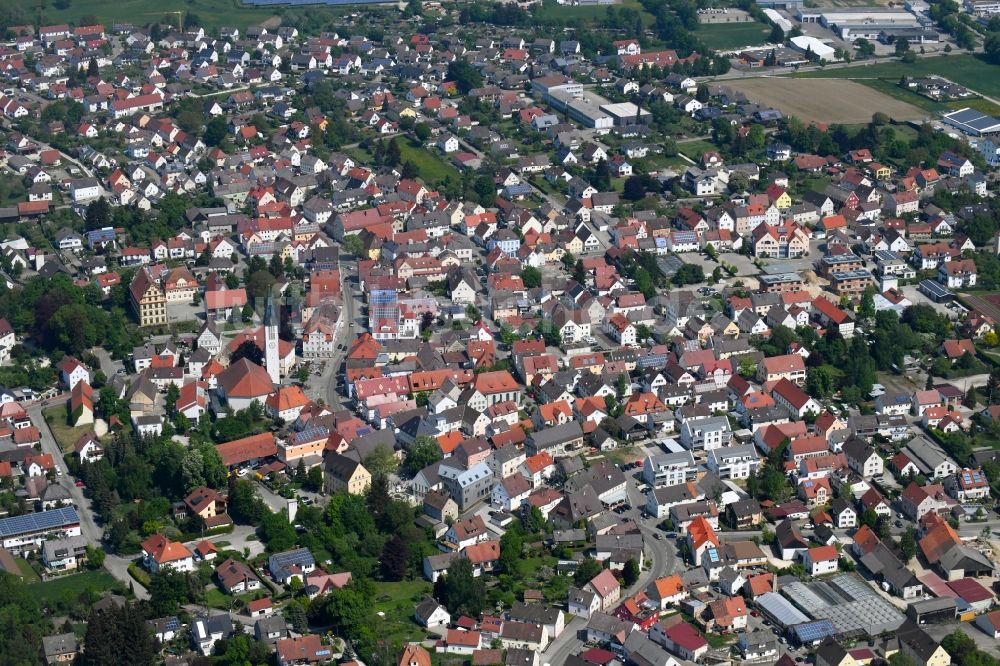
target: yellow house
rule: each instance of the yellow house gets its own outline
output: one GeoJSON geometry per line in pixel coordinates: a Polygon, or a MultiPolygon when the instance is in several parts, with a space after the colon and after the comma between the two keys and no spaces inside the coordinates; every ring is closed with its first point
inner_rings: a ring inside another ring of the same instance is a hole
{"type": "Polygon", "coordinates": [[[578,236],[574,235],[569,241],[565,243],[565,251],[569,252],[575,256],[581,255],[584,249],[583,242],[578,236]]]}
{"type": "Polygon", "coordinates": [[[891,176],[891,171],[890,167],[874,162],[869,165],[869,167],[877,180],[888,180],[891,176]]]}
{"type": "Polygon", "coordinates": [[[371,486],[372,475],[361,463],[339,453],[328,451],[324,457],[324,485],[326,490],[331,493],[345,491],[351,494],[362,494],[371,486]]]}
{"type": "Polygon", "coordinates": [[[398,114],[400,118],[413,118],[415,119],[417,115],[415,110],[410,107],[406,107],[400,110],[398,114]]]}
{"type": "Polygon", "coordinates": [[[786,210],[792,207],[792,200],[787,191],[784,192],[774,200],[774,206],[780,210],[786,210]]]}
{"type": "Polygon", "coordinates": [[[840,645],[832,637],[827,637],[820,645],[815,654],[815,662],[816,666],[858,666],[858,662],[840,645]]]}

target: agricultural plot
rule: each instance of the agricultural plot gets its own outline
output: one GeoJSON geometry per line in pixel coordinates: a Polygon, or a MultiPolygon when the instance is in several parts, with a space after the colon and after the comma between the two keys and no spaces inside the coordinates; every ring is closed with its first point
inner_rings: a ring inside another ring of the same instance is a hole
{"type": "Polygon", "coordinates": [[[869,122],[874,111],[881,111],[897,121],[921,120],[929,116],[926,111],[855,82],[843,80],[824,80],[792,78],[768,78],[762,77],[728,82],[727,85],[746,94],[749,99],[779,109],[787,115],[796,117],[805,122],[814,121],[829,123],[853,124],[869,122]]]}

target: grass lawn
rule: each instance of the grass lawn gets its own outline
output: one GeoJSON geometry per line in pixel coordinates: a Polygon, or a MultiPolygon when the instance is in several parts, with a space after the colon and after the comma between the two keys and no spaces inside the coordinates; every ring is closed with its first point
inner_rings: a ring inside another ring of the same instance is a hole
{"type": "Polygon", "coordinates": [[[727,23],[701,24],[695,33],[709,48],[719,50],[735,49],[746,46],[754,46],[764,44],[770,33],[770,29],[759,22],[743,22],[741,23],[727,23]]]}
{"type": "MultiPolygon", "coordinates": [[[[172,12],[194,13],[199,19],[199,24],[207,29],[228,24],[238,26],[242,29],[249,25],[263,22],[276,15],[275,8],[244,5],[238,0],[162,0],[154,3],[149,0],[118,0],[112,3],[105,0],[73,0],[67,9],[58,10],[49,2],[43,14],[43,25],[66,22],[79,23],[82,16],[92,16],[109,27],[113,22],[128,22],[142,26],[172,12]]],[[[167,18],[176,22],[178,18],[175,13],[167,18]]]]}
{"type": "Polygon", "coordinates": [[[700,162],[702,156],[705,152],[718,150],[716,146],[709,141],[701,140],[696,140],[692,141],[686,141],[678,142],[677,147],[678,153],[685,155],[696,162],[700,162]]]}
{"type": "Polygon", "coordinates": [[[211,607],[226,610],[230,608],[235,599],[240,599],[246,602],[253,600],[258,596],[258,593],[266,595],[267,590],[260,590],[238,595],[229,595],[223,592],[214,585],[206,589],[205,596],[205,604],[211,607]]]}
{"type": "MultiPolygon", "coordinates": [[[[855,67],[807,72],[795,76],[815,78],[839,78],[857,80],[868,85],[864,79],[883,79],[896,84],[902,76],[915,76],[938,75],[985,95],[996,98],[1000,97],[1000,67],[973,55],[951,55],[945,56],[919,59],[914,63],[887,62],[855,67]]],[[[969,102],[958,102],[959,106],[971,106],[969,102]]]]}
{"type": "Polygon", "coordinates": [[[87,571],[62,577],[48,581],[38,583],[32,587],[32,591],[40,600],[56,601],[64,599],[75,599],[86,589],[92,589],[99,593],[122,587],[110,574],[103,571],[87,571]]]}
{"type": "Polygon", "coordinates": [[[375,597],[376,601],[374,607],[376,611],[387,611],[400,605],[404,605],[411,609],[425,596],[431,594],[433,585],[422,579],[415,579],[406,581],[394,582],[386,582],[378,581],[374,583],[376,591],[375,597]]]}
{"type": "Polygon", "coordinates": [[[711,648],[716,649],[724,648],[734,643],[735,641],[735,637],[730,635],[724,636],[716,634],[712,634],[704,634],[705,639],[709,644],[711,648]]]}
{"type": "Polygon", "coordinates": [[[16,558],[17,565],[22,574],[24,582],[28,584],[38,583],[40,582],[40,578],[25,559],[21,558],[16,558]]]}
{"type": "Polygon", "coordinates": [[[423,146],[404,137],[397,137],[393,139],[399,146],[402,164],[409,161],[416,165],[419,178],[429,185],[439,183],[449,176],[454,179],[459,179],[460,175],[456,169],[423,146]]]}
{"type": "Polygon", "coordinates": [[[72,451],[75,443],[80,437],[91,430],[91,426],[83,426],[75,428],[71,427],[67,424],[67,410],[65,405],[57,405],[42,411],[43,415],[50,428],[55,439],[64,453],[72,451]]]}
{"type": "Polygon", "coordinates": [[[413,620],[413,610],[418,602],[432,593],[432,585],[423,579],[395,582],[375,582],[376,594],[375,611],[381,613],[380,631],[381,637],[391,643],[397,641],[405,642],[420,641],[426,636],[426,632],[413,620]]]}

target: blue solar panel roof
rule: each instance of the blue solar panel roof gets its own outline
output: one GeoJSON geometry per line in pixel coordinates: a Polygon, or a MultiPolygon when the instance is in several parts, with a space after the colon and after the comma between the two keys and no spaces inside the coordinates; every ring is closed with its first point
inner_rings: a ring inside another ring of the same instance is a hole
{"type": "Polygon", "coordinates": [[[816,621],[800,624],[793,627],[796,636],[800,642],[807,643],[815,642],[836,634],[836,630],[832,621],[827,619],[822,619],[816,621]]]}
{"type": "Polygon", "coordinates": [[[49,529],[53,529],[81,522],[74,506],[57,509],[7,518],[0,519],[0,536],[5,537],[14,536],[49,529]]]}

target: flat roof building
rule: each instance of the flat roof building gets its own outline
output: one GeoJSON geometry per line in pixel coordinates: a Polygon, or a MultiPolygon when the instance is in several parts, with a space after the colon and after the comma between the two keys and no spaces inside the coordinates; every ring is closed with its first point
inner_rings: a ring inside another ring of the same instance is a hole
{"type": "Polygon", "coordinates": [[[974,136],[980,136],[990,134],[1000,133],[1000,119],[993,117],[974,109],[966,107],[943,115],[941,119],[947,124],[958,129],[964,133],[974,136]]]}

